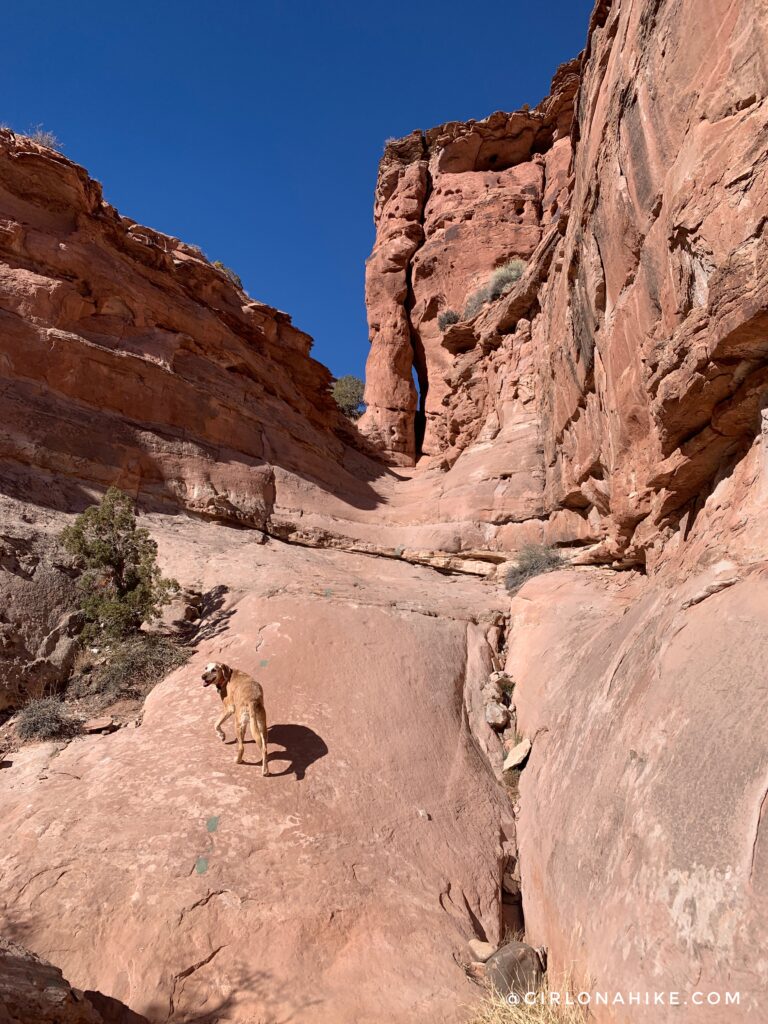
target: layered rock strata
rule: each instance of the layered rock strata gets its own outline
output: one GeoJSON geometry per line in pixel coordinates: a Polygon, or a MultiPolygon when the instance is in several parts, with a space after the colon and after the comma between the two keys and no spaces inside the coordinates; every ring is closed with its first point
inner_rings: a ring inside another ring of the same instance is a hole
{"type": "Polygon", "coordinates": [[[570,147],[568,139],[578,78],[576,61],[560,68],[552,83],[552,94],[535,109],[506,114],[499,111],[481,122],[451,123],[388,142],[379,169],[374,208],[376,243],[366,269],[366,290],[371,348],[366,374],[366,412],[359,427],[394,462],[411,465],[417,453],[436,454],[446,449],[452,434],[444,406],[451,393],[452,353],[445,349],[438,321],[441,312],[462,310],[472,291],[485,283],[493,269],[513,257],[531,258],[548,226],[558,220],[566,189],[570,147]],[[418,393],[411,374],[418,378],[418,393]]]}
{"type": "Polygon", "coordinates": [[[376,198],[377,241],[368,266],[367,289],[372,343],[366,389],[370,407],[361,427],[388,457],[407,463],[415,460],[418,417],[410,370],[415,365],[424,386],[426,431],[421,451],[440,467],[444,494],[468,475],[481,481],[491,505],[477,504],[492,548],[515,546],[505,525],[538,518],[544,540],[590,545],[592,559],[640,564],[699,507],[719,475],[744,455],[757,433],[766,386],[768,293],[764,274],[767,189],[765,18],[760,3],[716,2],[700,15],[698,4],[644,2],[637,10],[624,3],[597,3],[583,57],[556,75],[552,97],[534,111],[447,127],[390,144],[382,161],[376,198]],[[527,270],[508,293],[440,333],[436,317],[448,305],[460,310],[464,296],[511,253],[527,259],[527,270]],[[528,491],[522,495],[508,480],[519,464],[527,465],[528,491]],[[532,149],[491,144],[522,132],[532,149]],[[542,141],[533,126],[557,115],[542,141]],[[498,173],[486,165],[491,154],[509,167],[498,173]],[[577,82],[574,120],[568,119],[577,82]]]}

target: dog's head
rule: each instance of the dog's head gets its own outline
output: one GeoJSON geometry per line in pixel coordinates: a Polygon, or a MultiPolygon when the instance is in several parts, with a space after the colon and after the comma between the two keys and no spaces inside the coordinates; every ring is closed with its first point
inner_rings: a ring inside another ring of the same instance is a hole
{"type": "Polygon", "coordinates": [[[232,672],[231,668],[224,664],[216,662],[211,662],[206,665],[202,675],[203,685],[206,686],[213,684],[220,688],[226,684],[231,676],[232,672]]]}

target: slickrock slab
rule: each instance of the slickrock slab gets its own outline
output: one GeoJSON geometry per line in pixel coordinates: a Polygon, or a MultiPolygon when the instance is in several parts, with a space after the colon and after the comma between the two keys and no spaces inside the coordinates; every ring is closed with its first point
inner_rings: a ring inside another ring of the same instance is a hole
{"type": "Polygon", "coordinates": [[[5,917],[23,924],[25,942],[44,955],[54,953],[72,984],[115,998],[150,1019],[212,1014],[221,1020],[282,1019],[291,1014],[306,1023],[459,1021],[476,994],[455,961],[479,926],[494,940],[500,940],[500,836],[509,805],[466,730],[464,687],[479,687],[492,668],[489,649],[473,619],[489,614],[500,594],[479,581],[454,579],[392,560],[258,543],[246,533],[170,521],[166,532],[155,519],[163,560],[171,571],[196,565],[200,591],[226,579],[229,588],[222,633],[204,642],[192,660],[152,691],[139,728],[77,739],[58,751],[50,744],[23,747],[0,777],[4,832],[0,861],[5,917]],[[256,745],[246,743],[246,765],[236,767],[231,721],[226,746],[213,733],[219,701],[199,680],[203,664],[215,658],[245,668],[263,683],[269,724],[270,778],[261,778],[256,745]]]}

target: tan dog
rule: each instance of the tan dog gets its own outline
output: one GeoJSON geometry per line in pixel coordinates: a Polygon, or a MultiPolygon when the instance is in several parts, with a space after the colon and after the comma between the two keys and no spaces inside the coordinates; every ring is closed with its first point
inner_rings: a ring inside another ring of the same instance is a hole
{"type": "Polygon", "coordinates": [[[225,742],[225,735],[221,725],[234,713],[238,749],[236,763],[240,765],[243,761],[245,731],[249,721],[253,738],[259,740],[262,753],[262,776],[269,775],[267,759],[267,724],[262,687],[256,680],[240,670],[234,670],[225,664],[213,662],[208,664],[202,674],[203,686],[215,684],[224,706],[223,711],[215,723],[216,732],[221,740],[225,742]]]}

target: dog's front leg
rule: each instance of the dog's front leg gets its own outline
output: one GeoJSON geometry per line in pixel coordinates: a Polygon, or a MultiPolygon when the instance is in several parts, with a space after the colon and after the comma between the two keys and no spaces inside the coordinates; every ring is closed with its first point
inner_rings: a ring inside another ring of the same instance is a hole
{"type": "Polygon", "coordinates": [[[227,719],[232,715],[233,711],[230,709],[225,709],[215,723],[215,729],[218,736],[222,742],[225,742],[225,734],[222,728],[222,726],[227,719]]]}

